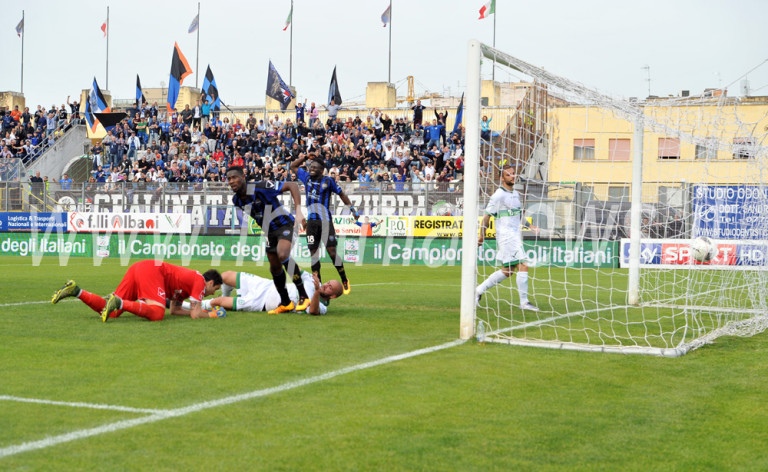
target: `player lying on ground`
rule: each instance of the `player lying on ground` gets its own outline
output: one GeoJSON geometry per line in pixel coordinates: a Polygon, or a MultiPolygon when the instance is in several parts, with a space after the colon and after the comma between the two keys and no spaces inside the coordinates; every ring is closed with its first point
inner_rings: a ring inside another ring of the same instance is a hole
{"type": "Polygon", "coordinates": [[[100,313],[103,323],[109,318],[119,317],[123,310],[152,321],[159,321],[164,318],[166,307],[166,299],[170,299],[170,315],[189,316],[194,319],[220,316],[202,309],[201,302],[207,296],[212,295],[222,286],[222,278],[219,272],[213,269],[207,271],[203,274],[190,269],[152,260],[143,260],[131,265],[116,290],[106,299],[81,289],[76,285],[74,280],[69,281],[53,295],[51,303],[55,304],[66,297],[77,297],[96,312],[100,313]],[[182,308],[181,303],[188,298],[191,302],[188,308],[182,308]]]}
{"type": "MultiPolygon", "coordinates": [[[[236,311],[266,311],[270,312],[280,305],[281,299],[275,286],[271,280],[248,273],[242,272],[227,271],[222,273],[222,296],[212,299],[203,301],[202,305],[204,309],[219,307],[236,311]],[[237,290],[237,297],[230,296],[233,288],[237,290]]],[[[310,302],[305,312],[314,315],[321,315],[326,313],[330,300],[340,297],[344,291],[340,282],[336,280],[331,280],[322,285],[317,277],[304,271],[301,276],[301,282],[310,298],[310,302]]],[[[286,285],[291,300],[295,302],[300,297],[295,283],[286,285]]]]}
{"type": "MultiPolygon", "coordinates": [[[[538,312],[538,308],[531,304],[528,299],[528,267],[521,234],[521,219],[522,207],[519,193],[514,188],[516,177],[516,167],[508,165],[502,169],[501,184],[489,200],[481,226],[478,245],[482,246],[486,229],[489,225],[491,216],[495,217],[495,223],[497,247],[497,260],[502,268],[494,272],[483,282],[476,289],[477,302],[479,303],[485,291],[510,277],[512,273],[517,272],[516,281],[520,303],[520,309],[538,312]]],[[[539,231],[534,226],[534,231],[539,231]]]]}

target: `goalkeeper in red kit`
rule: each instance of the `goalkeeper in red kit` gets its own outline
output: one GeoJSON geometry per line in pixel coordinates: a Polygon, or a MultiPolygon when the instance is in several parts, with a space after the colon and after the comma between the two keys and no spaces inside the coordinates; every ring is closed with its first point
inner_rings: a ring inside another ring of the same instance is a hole
{"type": "Polygon", "coordinates": [[[170,314],[195,318],[205,318],[217,316],[201,308],[201,303],[204,297],[214,294],[221,287],[222,277],[218,271],[211,269],[202,274],[194,270],[154,260],[144,260],[131,265],[116,290],[106,299],[81,289],[71,280],[53,294],[51,303],[55,304],[63,298],[77,297],[101,316],[103,322],[119,316],[124,310],[152,321],[159,321],[164,318],[166,309],[166,300],[170,300],[170,314]],[[182,301],[190,299],[190,309],[182,308],[182,301]]]}

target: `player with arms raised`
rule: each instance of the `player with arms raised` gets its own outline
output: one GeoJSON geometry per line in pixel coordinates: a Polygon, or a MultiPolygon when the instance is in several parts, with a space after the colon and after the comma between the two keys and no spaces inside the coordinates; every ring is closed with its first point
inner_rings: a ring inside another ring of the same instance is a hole
{"type": "MultiPolygon", "coordinates": [[[[513,188],[516,180],[516,167],[507,164],[502,170],[500,186],[489,200],[481,226],[478,244],[482,246],[486,229],[489,225],[491,215],[495,220],[495,224],[497,247],[497,260],[502,268],[493,273],[475,289],[478,303],[484,292],[511,276],[513,272],[517,272],[516,281],[520,302],[520,309],[538,312],[538,308],[531,304],[528,299],[528,271],[521,233],[521,222],[522,206],[519,193],[513,188]]],[[[536,227],[531,228],[537,232],[536,227]]]]}
{"type": "Polygon", "coordinates": [[[251,216],[262,229],[266,236],[266,251],[274,283],[281,299],[280,305],[269,313],[276,314],[297,310],[304,311],[311,302],[300,281],[302,271],[290,255],[294,233],[294,216],[277,198],[281,193],[290,192],[295,206],[296,217],[302,226],[307,223],[301,212],[300,192],[295,182],[276,182],[272,181],[246,182],[242,166],[232,166],[227,169],[227,182],[234,193],[233,204],[251,216]],[[298,306],[291,301],[286,286],[286,271],[298,288],[299,296],[298,306]]]}
{"type": "Polygon", "coordinates": [[[291,165],[291,171],[296,173],[298,180],[304,183],[307,197],[308,221],[306,231],[307,243],[311,254],[312,272],[320,281],[321,259],[320,247],[321,243],[325,246],[328,255],[339,274],[345,295],[349,294],[351,290],[350,284],[346,275],[342,258],[337,255],[337,240],[330,207],[332,193],[337,194],[344,204],[348,205],[355,220],[359,219],[359,214],[347,196],[332,177],[323,176],[324,166],[316,157],[313,152],[308,155],[301,154],[291,165]],[[309,172],[305,171],[301,166],[306,160],[310,157],[309,172]]]}

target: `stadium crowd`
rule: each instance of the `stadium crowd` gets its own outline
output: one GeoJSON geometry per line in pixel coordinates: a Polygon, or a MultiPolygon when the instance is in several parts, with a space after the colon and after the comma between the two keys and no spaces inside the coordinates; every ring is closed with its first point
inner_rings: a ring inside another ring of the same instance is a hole
{"type": "Polygon", "coordinates": [[[434,119],[422,119],[425,107],[415,104],[413,119],[402,117],[393,118],[377,109],[342,120],[334,112],[340,108],[329,105],[329,118],[324,122],[320,121],[318,107],[313,103],[307,107],[306,102],[296,105],[296,117],[282,120],[279,115],[270,116],[266,122],[251,115],[243,122],[233,116],[211,112],[209,104],[198,101],[197,105],[168,113],[156,104],[145,104],[129,111],[129,116],[108,132],[102,142],[91,149],[93,157],[93,179],[97,182],[224,182],[226,168],[231,165],[242,165],[246,171],[246,179],[252,181],[266,179],[293,181],[297,178],[290,170],[290,164],[302,154],[311,152],[323,161],[327,174],[340,182],[359,182],[361,190],[371,186],[375,181],[395,190],[401,190],[409,183],[431,182],[446,183],[460,178],[463,171],[464,130],[461,126],[451,136],[445,131],[448,110],[434,110],[434,119]]]}
{"type": "Polygon", "coordinates": [[[22,112],[17,104],[12,110],[0,110],[0,159],[9,158],[17,158],[28,164],[36,159],[49,147],[54,143],[56,139],[73,125],[83,122],[79,109],[80,106],[77,101],[71,101],[68,96],[66,103],[58,107],[53,104],[47,111],[42,105],[38,105],[35,111],[31,112],[29,107],[25,107],[22,112]]]}

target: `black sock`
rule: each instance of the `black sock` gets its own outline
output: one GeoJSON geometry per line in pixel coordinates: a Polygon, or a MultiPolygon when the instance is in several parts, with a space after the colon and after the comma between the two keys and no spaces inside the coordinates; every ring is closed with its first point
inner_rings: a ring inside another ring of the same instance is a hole
{"type": "Polygon", "coordinates": [[[312,273],[317,276],[321,283],[322,283],[321,274],[321,262],[318,260],[317,262],[313,262],[311,266],[312,273]]]}
{"type": "Polygon", "coordinates": [[[347,278],[344,266],[342,261],[339,265],[335,266],[339,274],[342,283],[345,284],[347,283],[347,278]]]}
{"type": "Polygon", "coordinates": [[[281,298],[281,305],[284,306],[289,305],[291,301],[286,287],[286,273],[281,269],[279,273],[272,273],[273,280],[279,294],[281,298]]]}
{"type": "Polygon", "coordinates": [[[302,271],[296,262],[291,258],[290,258],[283,262],[283,264],[286,269],[287,274],[291,279],[296,286],[300,299],[305,298],[309,298],[301,280],[301,275],[302,271]]]}

